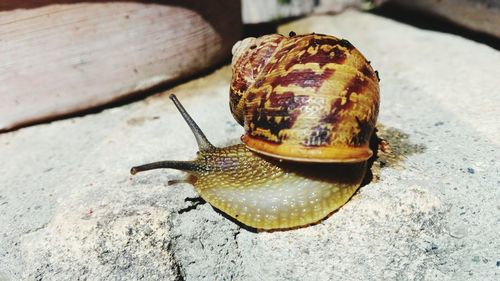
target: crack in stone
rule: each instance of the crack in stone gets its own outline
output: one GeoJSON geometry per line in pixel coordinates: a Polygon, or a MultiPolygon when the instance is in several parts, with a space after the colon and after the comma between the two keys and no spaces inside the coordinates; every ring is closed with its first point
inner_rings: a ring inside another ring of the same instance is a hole
{"type": "Polygon", "coordinates": [[[38,227],[34,228],[28,230],[23,232],[22,235],[26,235],[37,232],[47,227],[50,222],[51,221],[47,222],[38,227]]]}

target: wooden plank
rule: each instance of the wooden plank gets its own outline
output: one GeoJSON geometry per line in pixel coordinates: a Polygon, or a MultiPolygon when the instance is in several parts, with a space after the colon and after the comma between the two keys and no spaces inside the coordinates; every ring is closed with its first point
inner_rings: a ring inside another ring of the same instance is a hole
{"type": "Polygon", "coordinates": [[[10,129],[105,104],[159,84],[186,77],[220,62],[230,55],[231,46],[240,38],[241,26],[240,3],[230,0],[212,0],[208,1],[164,1],[169,4],[128,2],[80,3],[76,1],[56,1],[68,3],[47,5],[55,1],[28,1],[17,8],[16,1],[5,1],[0,6],[0,131],[10,129]],[[220,9],[231,12],[222,15],[218,13],[220,9]]]}

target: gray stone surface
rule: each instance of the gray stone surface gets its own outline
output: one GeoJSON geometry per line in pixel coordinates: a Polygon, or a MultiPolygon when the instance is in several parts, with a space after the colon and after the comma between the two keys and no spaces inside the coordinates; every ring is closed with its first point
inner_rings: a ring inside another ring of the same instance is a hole
{"type": "MultiPolygon", "coordinates": [[[[0,135],[1,179],[0,184],[0,280],[220,280],[498,280],[500,275],[500,220],[500,118],[498,112],[500,106],[499,77],[500,53],[488,47],[456,36],[420,30],[369,14],[348,12],[338,16],[311,17],[280,28],[283,33],[292,29],[298,33],[313,31],[346,37],[365,54],[380,72],[382,100],[380,118],[390,142],[399,133],[403,142],[393,141],[395,153],[401,153],[399,164],[381,163],[374,181],[363,187],[344,207],[319,224],[292,231],[254,233],[241,228],[216,212],[207,204],[187,212],[178,213],[190,204],[183,199],[197,196],[188,183],[167,186],[167,181],[184,177],[182,172],[166,170],[140,174],[131,178],[128,173],[131,165],[163,159],[189,159],[195,156],[196,144],[189,130],[164,93],[142,101],[90,115],[27,128],[0,135]]],[[[229,68],[224,67],[211,75],[176,87],[170,91],[175,92],[213,143],[219,146],[237,142],[242,130],[231,117],[227,104],[229,68]]]]}

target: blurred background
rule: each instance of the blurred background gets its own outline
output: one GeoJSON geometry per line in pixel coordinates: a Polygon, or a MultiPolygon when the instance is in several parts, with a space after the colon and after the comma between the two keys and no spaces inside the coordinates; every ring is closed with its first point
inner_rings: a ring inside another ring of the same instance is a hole
{"type": "Polygon", "coordinates": [[[456,34],[500,50],[500,0],[424,0],[420,1],[400,0],[279,0],[267,1],[263,0],[149,1],[87,1],[65,0],[56,1],[40,0],[21,1],[5,0],[0,3],[0,132],[13,130],[24,126],[97,111],[142,98],[179,82],[188,80],[230,63],[232,45],[241,38],[276,32],[278,25],[313,14],[336,14],[348,9],[357,9],[426,29],[456,34]]]}

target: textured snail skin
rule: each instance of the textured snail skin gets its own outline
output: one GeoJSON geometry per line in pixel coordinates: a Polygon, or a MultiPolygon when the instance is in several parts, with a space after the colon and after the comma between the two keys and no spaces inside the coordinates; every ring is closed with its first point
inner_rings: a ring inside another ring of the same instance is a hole
{"type": "Polygon", "coordinates": [[[249,149],[273,157],[304,162],[357,162],[367,160],[372,154],[368,143],[374,129],[379,109],[379,88],[377,75],[363,55],[351,44],[346,40],[327,35],[315,34],[299,35],[290,37],[274,34],[256,38],[248,38],[236,44],[233,48],[233,73],[230,91],[230,108],[235,119],[244,126],[246,133],[241,139],[249,149]]]}
{"type": "Polygon", "coordinates": [[[259,229],[286,229],[316,223],[346,203],[358,189],[365,173],[365,162],[354,164],[325,164],[282,162],[258,155],[241,144],[222,148],[215,148],[211,150],[199,152],[197,159],[193,161],[197,168],[190,172],[194,179],[193,184],[196,190],[203,199],[218,209],[244,224],[259,229]]]}

